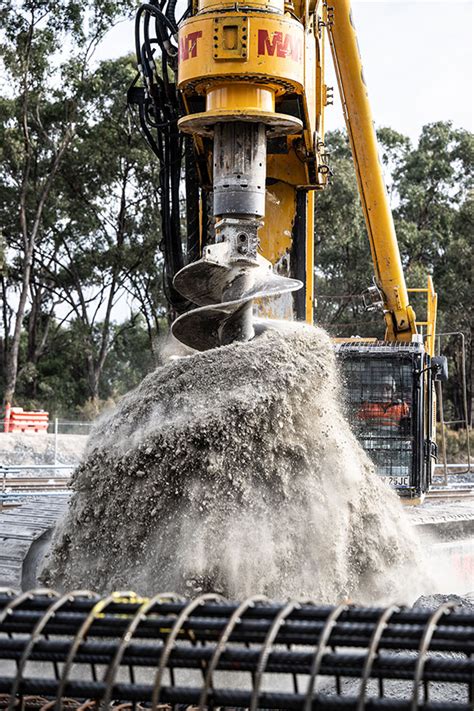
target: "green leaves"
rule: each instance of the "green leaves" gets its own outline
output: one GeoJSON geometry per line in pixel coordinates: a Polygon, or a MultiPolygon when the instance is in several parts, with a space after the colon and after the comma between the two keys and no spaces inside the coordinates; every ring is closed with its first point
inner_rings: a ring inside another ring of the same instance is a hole
{"type": "MultiPolygon", "coordinates": [[[[134,289],[146,262],[148,280],[159,286],[160,263],[156,253],[159,238],[156,170],[146,148],[136,135],[132,136],[125,111],[125,93],[135,71],[129,58],[94,66],[90,59],[104,32],[133,9],[133,1],[74,0],[25,0],[1,6],[2,34],[0,53],[8,78],[0,103],[0,140],[3,169],[0,179],[0,226],[9,248],[3,269],[3,296],[13,307],[2,311],[3,330],[8,336],[1,342],[6,399],[14,397],[17,374],[21,373],[22,397],[39,389],[41,378],[38,364],[55,345],[55,337],[61,328],[61,320],[75,318],[84,328],[83,347],[78,353],[91,396],[97,397],[101,372],[113,343],[114,306],[119,296],[134,289]],[[22,327],[28,327],[27,347],[22,339],[22,327]]],[[[160,303],[159,287],[153,303],[160,303]]]]}
{"type": "Polygon", "coordinates": [[[326,143],[330,153],[331,165],[334,175],[327,190],[317,194],[315,209],[315,291],[316,299],[315,322],[325,327],[334,335],[348,336],[365,333],[371,328],[370,335],[379,335],[383,330],[381,321],[365,313],[362,293],[372,282],[373,273],[370,252],[349,143],[345,132],[336,131],[326,135],[326,143]]]}

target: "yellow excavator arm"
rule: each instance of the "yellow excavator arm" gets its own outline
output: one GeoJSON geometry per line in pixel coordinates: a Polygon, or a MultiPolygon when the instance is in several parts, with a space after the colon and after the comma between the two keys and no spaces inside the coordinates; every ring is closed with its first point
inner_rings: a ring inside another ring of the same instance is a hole
{"type": "Polygon", "coordinates": [[[375,282],[380,292],[386,323],[386,340],[410,340],[417,331],[414,311],[410,303],[391,211],[378,153],[377,142],[358,43],[349,0],[333,0],[332,7],[328,7],[326,23],[343,109],[355,167],[359,191],[368,234],[375,274],[375,282]]]}

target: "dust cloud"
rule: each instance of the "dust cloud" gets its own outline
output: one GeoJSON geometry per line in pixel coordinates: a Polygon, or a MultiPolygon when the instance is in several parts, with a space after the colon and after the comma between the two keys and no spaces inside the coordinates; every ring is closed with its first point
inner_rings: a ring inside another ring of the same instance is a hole
{"type": "Polygon", "coordinates": [[[268,332],[249,343],[239,343],[173,361],[153,372],[93,429],[85,459],[74,474],[72,500],[68,514],[56,536],[42,576],[43,582],[60,589],[132,589],[145,595],[169,588],[188,596],[214,589],[233,599],[261,592],[273,598],[308,597],[331,604],[347,596],[359,602],[410,601],[430,588],[417,539],[406,519],[397,496],[378,478],[343,417],[333,348],[326,332],[316,328],[295,326],[268,332]]]}

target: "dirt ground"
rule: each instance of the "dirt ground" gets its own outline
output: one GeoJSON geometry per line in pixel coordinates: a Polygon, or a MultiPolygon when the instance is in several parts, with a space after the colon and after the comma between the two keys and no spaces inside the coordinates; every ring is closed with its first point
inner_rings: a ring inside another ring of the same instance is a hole
{"type": "MultiPolygon", "coordinates": [[[[38,465],[53,464],[55,460],[55,434],[41,433],[22,433],[0,433],[0,465],[19,465],[34,464],[38,465]]],[[[58,434],[57,439],[56,458],[57,464],[77,464],[83,455],[88,437],[86,435],[58,434]]]]}

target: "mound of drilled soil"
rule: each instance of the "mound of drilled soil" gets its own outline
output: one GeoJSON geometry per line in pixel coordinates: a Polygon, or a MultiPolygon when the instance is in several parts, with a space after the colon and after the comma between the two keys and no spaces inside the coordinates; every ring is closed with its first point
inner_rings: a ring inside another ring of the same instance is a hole
{"type": "Polygon", "coordinates": [[[42,577],[44,583],[60,589],[133,589],[143,594],[172,589],[190,595],[202,590],[218,590],[233,598],[261,592],[275,598],[310,596],[324,603],[348,596],[364,601],[386,598],[405,600],[427,589],[417,544],[396,495],[379,480],[344,419],[340,405],[335,360],[329,338],[321,329],[294,327],[284,332],[268,332],[251,343],[239,343],[173,361],[151,374],[97,425],[91,436],[85,460],[76,471],[73,482],[74,493],[68,515],[54,540],[54,548],[42,577]]]}

